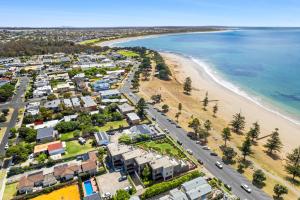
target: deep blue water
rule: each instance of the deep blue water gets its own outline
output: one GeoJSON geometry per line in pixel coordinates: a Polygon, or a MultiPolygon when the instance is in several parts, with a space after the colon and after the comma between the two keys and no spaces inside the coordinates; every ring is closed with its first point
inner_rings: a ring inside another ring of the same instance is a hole
{"type": "Polygon", "coordinates": [[[278,109],[298,120],[300,119],[300,29],[287,29],[280,28],[276,29],[245,29],[226,32],[181,34],[167,35],[130,41],[116,44],[118,46],[142,46],[161,51],[168,51],[178,53],[200,59],[208,63],[211,69],[217,71],[219,77],[233,84],[243,91],[253,96],[261,102],[264,102],[269,105],[272,104],[273,108],[278,109]]]}

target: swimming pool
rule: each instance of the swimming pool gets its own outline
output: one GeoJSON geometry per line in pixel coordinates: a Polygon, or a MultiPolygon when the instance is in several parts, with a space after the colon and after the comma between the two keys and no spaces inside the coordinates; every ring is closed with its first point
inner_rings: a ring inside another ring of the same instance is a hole
{"type": "Polygon", "coordinates": [[[93,194],[94,190],[93,192],[93,188],[90,180],[88,180],[84,182],[85,193],[87,197],[88,196],[92,194],[93,194]]]}

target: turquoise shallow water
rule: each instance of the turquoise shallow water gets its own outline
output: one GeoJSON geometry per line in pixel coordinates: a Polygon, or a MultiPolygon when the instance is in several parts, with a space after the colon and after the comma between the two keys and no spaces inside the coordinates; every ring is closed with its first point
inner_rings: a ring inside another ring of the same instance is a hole
{"type": "MultiPolygon", "coordinates": [[[[130,41],[116,44],[118,46],[142,46],[161,51],[167,51],[181,54],[191,57],[195,59],[199,59],[206,62],[212,71],[216,71],[219,78],[236,86],[235,90],[243,96],[243,91],[250,96],[256,101],[266,105],[270,108],[299,121],[300,119],[300,29],[289,29],[279,28],[277,29],[244,29],[225,32],[180,34],[159,36],[130,41]]],[[[223,80],[221,84],[227,84],[223,80]]]]}

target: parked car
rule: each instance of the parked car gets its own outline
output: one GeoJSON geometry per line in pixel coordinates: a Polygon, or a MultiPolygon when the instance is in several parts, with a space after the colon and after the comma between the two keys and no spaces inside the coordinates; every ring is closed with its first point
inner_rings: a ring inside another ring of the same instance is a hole
{"type": "Polygon", "coordinates": [[[213,152],[211,152],[210,155],[213,156],[218,156],[217,153],[213,152]]]}
{"type": "Polygon", "coordinates": [[[226,184],[224,184],[224,187],[228,189],[230,192],[232,189],[232,187],[230,185],[226,184]]]}
{"type": "Polygon", "coordinates": [[[128,186],[123,189],[128,192],[132,189],[132,186],[128,186]]]}
{"type": "Polygon", "coordinates": [[[203,161],[201,159],[197,159],[197,160],[199,164],[203,165],[203,161]]]}
{"type": "Polygon", "coordinates": [[[207,146],[204,146],[203,149],[205,150],[209,150],[211,149],[207,146]]]}
{"type": "Polygon", "coordinates": [[[4,148],[6,151],[9,147],[9,144],[7,142],[4,148]]]}
{"type": "Polygon", "coordinates": [[[177,139],[177,143],[180,145],[182,145],[182,142],[178,140],[177,139]]]}
{"type": "Polygon", "coordinates": [[[224,168],[223,167],[223,165],[218,161],[214,164],[220,169],[224,168]]]}
{"type": "Polygon", "coordinates": [[[252,190],[251,189],[247,184],[241,184],[241,186],[246,192],[251,193],[252,190]]]}
{"type": "Polygon", "coordinates": [[[191,155],[193,154],[192,150],[188,149],[187,148],[187,152],[191,155]]]}
{"type": "Polygon", "coordinates": [[[118,180],[120,182],[121,182],[127,179],[127,176],[126,175],[122,175],[118,180]]]}

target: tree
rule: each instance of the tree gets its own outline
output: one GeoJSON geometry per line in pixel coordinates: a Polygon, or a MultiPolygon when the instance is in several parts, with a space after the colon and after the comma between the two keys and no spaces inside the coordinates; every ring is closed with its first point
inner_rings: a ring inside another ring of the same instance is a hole
{"type": "Polygon", "coordinates": [[[36,140],[37,130],[30,128],[25,127],[21,127],[21,129],[20,127],[18,131],[19,133],[19,137],[23,139],[25,139],[23,140],[29,143],[34,142],[36,140]]]}
{"type": "Polygon", "coordinates": [[[146,165],[142,171],[142,179],[145,181],[147,181],[151,179],[151,171],[149,166],[148,165],[147,163],[146,165]]]}
{"type": "Polygon", "coordinates": [[[205,142],[207,142],[207,138],[210,134],[209,131],[210,133],[212,123],[211,122],[210,120],[206,120],[204,123],[204,129],[205,129],[203,133],[203,136],[205,140],[205,142]]]}
{"type": "Polygon", "coordinates": [[[260,169],[256,170],[253,174],[253,178],[252,180],[253,184],[259,187],[261,187],[265,184],[264,181],[266,180],[266,176],[264,172],[260,169]]]}
{"type": "Polygon", "coordinates": [[[39,156],[35,159],[39,162],[37,163],[44,163],[46,160],[47,159],[47,155],[44,153],[43,153],[39,154],[39,156]]]}
{"type": "Polygon", "coordinates": [[[276,195],[277,199],[279,199],[282,195],[287,194],[288,194],[288,190],[287,187],[279,184],[276,184],[273,189],[273,190],[276,195]]]}
{"type": "Polygon", "coordinates": [[[45,108],[46,107],[41,107],[40,109],[40,113],[44,120],[51,120],[53,115],[53,110],[45,108]]]}
{"type": "Polygon", "coordinates": [[[51,94],[47,96],[47,100],[50,101],[57,99],[57,96],[55,94],[51,94]]]}
{"type": "Polygon", "coordinates": [[[66,98],[70,98],[72,94],[71,92],[67,92],[63,94],[63,97],[66,98]]]}
{"type": "Polygon", "coordinates": [[[248,136],[245,141],[243,143],[241,149],[242,153],[244,157],[243,159],[246,160],[246,156],[250,155],[252,152],[251,147],[252,143],[250,138],[248,136]]]}
{"type": "Polygon", "coordinates": [[[207,109],[205,108],[207,107],[209,102],[208,97],[208,92],[206,92],[205,98],[203,100],[203,108],[206,112],[207,109]]]}
{"type": "Polygon", "coordinates": [[[234,150],[234,149],[230,147],[227,147],[223,148],[223,155],[222,160],[226,162],[226,161],[229,162],[233,162],[233,160],[236,156],[237,154],[234,150]]]}
{"type": "Polygon", "coordinates": [[[271,154],[273,154],[274,150],[276,152],[280,152],[280,151],[282,147],[283,146],[281,141],[279,137],[279,133],[277,127],[274,132],[273,132],[271,136],[267,141],[267,142],[264,146],[266,149],[267,147],[267,152],[271,154]]]}
{"type": "Polygon", "coordinates": [[[169,111],[169,106],[166,104],[165,103],[162,107],[163,112],[166,113],[169,111]]]}
{"type": "Polygon", "coordinates": [[[295,178],[296,177],[300,177],[300,145],[299,147],[293,150],[292,153],[288,154],[286,158],[286,162],[285,169],[291,176],[292,174],[292,179],[294,182],[295,178]]]}
{"type": "Polygon", "coordinates": [[[2,111],[3,115],[7,116],[9,112],[9,109],[2,109],[2,111]]]}
{"type": "Polygon", "coordinates": [[[191,86],[192,82],[190,77],[187,77],[184,82],[183,89],[185,94],[189,95],[192,89],[192,84],[191,86]]]}
{"type": "Polygon", "coordinates": [[[118,200],[129,200],[130,198],[130,194],[126,191],[123,189],[119,189],[121,190],[117,190],[116,193],[115,198],[113,199],[118,200]]]}
{"type": "Polygon", "coordinates": [[[182,109],[182,104],[180,102],[178,105],[178,112],[181,113],[182,109]]]}
{"type": "Polygon", "coordinates": [[[190,121],[188,127],[192,128],[195,134],[198,135],[200,131],[201,125],[201,124],[198,118],[193,118],[191,122],[190,121]]]}
{"type": "Polygon", "coordinates": [[[161,94],[156,94],[158,95],[153,95],[151,96],[151,100],[153,100],[155,104],[156,103],[160,103],[161,101],[161,94]]]}
{"type": "Polygon", "coordinates": [[[6,115],[1,114],[0,117],[0,123],[3,122],[4,122],[8,119],[4,116],[6,115]]]}
{"type": "Polygon", "coordinates": [[[181,113],[179,112],[178,111],[175,115],[175,117],[178,124],[179,121],[179,117],[181,113]]]}
{"type": "Polygon", "coordinates": [[[140,99],[137,104],[136,106],[138,115],[142,118],[144,118],[146,114],[147,105],[145,100],[144,98],[140,98],[140,99]]]}
{"type": "Polygon", "coordinates": [[[231,134],[230,129],[231,128],[227,127],[223,129],[222,133],[222,137],[224,141],[225,145],[224,143],[225,148],[227,145],[227,140],[228,142],[231,138],[231,134]]]}
{"type": "Polygon", "coordinates": [[[215,104],[213,107],[213,117],[216,117],[216,114],[218,110],[218,104],[215,104]]]}
{"type": "Polygon", "coordinates": [[[241,133],[242,130],[243,132],[245,125],[245,117],[240,114],[242,113],[238,113],[234,115],[233,118],[233,119],[230,124],[232,126],[232,130],[236,133],[241,133]]]}
{"type": "Polygon", "coordinates": [[[103,160],[105,153],[105,149],[102,147],[101,146],[98,150],[98,157],[100,162],[101,162],[102,164],[103,160]]]}
{"type": "Polygon", "coordinates": [[[252,126],[247,134],[247,136],[251,138],[251,139],[253,143],[255,139],[257,139],[260,133],[260,124],[259,126],[258,122],[254,122],[256,123],[253,123],[253,128],[252,126]]]}

